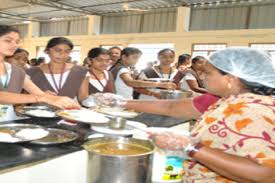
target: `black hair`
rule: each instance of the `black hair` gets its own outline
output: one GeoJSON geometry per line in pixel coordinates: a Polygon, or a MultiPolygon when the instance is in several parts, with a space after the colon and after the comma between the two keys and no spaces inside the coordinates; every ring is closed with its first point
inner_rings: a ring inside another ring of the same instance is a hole
{"type": "Polygon", "coordinates": [[[252,93],[262,95],[275,95],[275,88],[268,87],[259,83],[254,82],[250,82],[246,80],[240,78],[240,81],[244,84],[245,88],[252,92],[252,93]]]}
{"type": "Polygon", "coordinates": [[[205,57],[201,56],[197,56],[192,59],[192,64],[196,64],[195,63],[201,60],[207,60],[205,57]]]}
{"type": "Polygon", "coordinates": [[[89,65],[88,66],[89,68],[90,64],[89,62],[91,60],[87,57],[86,57],[83,62],[82,65],[83,66],[89,65]]]}
{"type": "Polygon", "coordinates": [[[178,57],[177,68],[181,65],[185,63],[185,62],[191,58],[191,55],[187,54],[183,54],[178,57]]]}
{"type": "Polygon", "coordinates": [[[37,62],[37,58],[33,58],[28,61],[28,62],[31,66],[35,66],[36,62],[37,62]]]}
{"type": "Polygon", "coordinates": [[[128,56],[136,54],[142,54],[141,50],[137,49],[139,48],[129,47],[124,48],[121,52],[121,56],[124,55],[128,57],[128,56]]]}
{"type": "MultiPolygon", "coordinates": [[[[250,82],[244,79],[240,78],[239,78],[241,82],[244,86],[247,89],[252,93],[260,95],[265,95],[269,96],[271,95],[275,96],[275,88],[268,87],[259,83],[254,82],[250,82]]],[[[216,68],[220,74],[225,75],[229,74],[228,73],[217,68],[216,68]]]]}
{"type": "Polygon", "coordinates": [[[227,75],[228,73],[219,69],[215,67],[221,75],[227,75]]]}
{"type": "Polygon", "coordinates": [[[108,50],[103,48],[98,47],[96,48],[91,49],[88,53],[88,58],[92,59],[98,57],[98,56],[103,54],[104,55],[108,55],[109,53],[109,51],[108,50]]]}
{"type": "Polygon", "coordinates": [[[46,61],[45,57],[39,57],[38,59],[37,57],[35,64],[34,62],[34,66],[37,66],[45,62],[46,61]]]}
{"type": "Polygon", "coordinates": [[[18,50],[17,48],[14,54],[14,55],[18,53],[24,52],[28,54],[26,55],[29,55],[29,52],[27,50],[20,48],[18,48],[18,50]]]}
{"type": "Polygon", "coordinates": [[[12,32],[16,32],[16,33],[20,34],[19,30],[14,27],[6,25],[0,25],[0,36],[3,36],[7,34],[12,32]]]}
{"type": "Polygon", "coordinates": [[[163,49],[158,52],[158,58],[161,54],[162,55],[166,52],[172,52],[173,54],[174,55],[175,55],[175,51],[171,49],[167,48],[165,49],[163,49]]]}
{"type": "Polygon", "coordinates": [[[64,37],[56,37],[51,39],[50,39],[47,44],[45,51],[46,51],[50,50],[48,49],[51,48],[57,45],[62,44],[68,45],[70,48],[72,50],[74,46],[71,40],[68,39],[64,37]]]}
{"type": "Polygon", "coordinates": [[[114,47],[109,48],[109,52],[110,51],[114,49],[116,49],[120,51],[121,52],[122,51],[120,47],[116,46],[112,46],[114,47]]]}
{"type": "Polygon", "coordinates": [[[27,53],[28,56],[29,54],[29,52],[27,50],[19,48],[18,47],[12,56],[7,56],[4,58],[9,59],[13,57],[14,57],[15,54],[23,52],[27,53]]]}

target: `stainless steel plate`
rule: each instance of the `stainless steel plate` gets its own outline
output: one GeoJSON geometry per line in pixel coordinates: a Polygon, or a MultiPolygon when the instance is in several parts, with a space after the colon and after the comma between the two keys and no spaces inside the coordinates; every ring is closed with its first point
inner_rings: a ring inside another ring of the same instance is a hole
{"type": "Polygon", "coordinates": [[[47,129],[49,132],[49,134],[45,137],[41,139],[30,142],[33,144],[50,145],[65,143],[71,142],[77,139],[80,136],[77,133],[67,130],[51,128],[47,128],[47,129]]]}
{"type": "Polygon", "coordinates": [[[16,135],[19,131],[30,129],[28,130],[36,129],[45,130],[45,128],[41,126],[37,125],[29,124],[23,124],[12,123],[8,124],[1,124],[0,127],[0,142],[3,143],[13,143],[28,142],[30,141],[39,139],[44,137],[48,135],[48,133],[47,133],[36,138],[24,137],[16,135]],[[7,138],[7,135],[10,135],[10,138],[7,138]],[[12,138],[16,138],[17,139],[12,139],[12,138]]]}
{"type": "Polygon", "coordinates": [[[55,112],[55,109],[50,108],[46,106],[18,106],[20,107],[16,107],[16,112],[18,112],[20,114],[32,117],[41,118],[56,118],[58,117],[55,112]]]}

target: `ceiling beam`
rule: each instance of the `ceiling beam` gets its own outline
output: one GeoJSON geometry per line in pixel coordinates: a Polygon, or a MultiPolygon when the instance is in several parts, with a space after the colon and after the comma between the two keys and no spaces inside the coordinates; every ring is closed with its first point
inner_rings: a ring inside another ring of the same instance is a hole
{"type": "Polygon", "coordinates": [[[60,0],[46,0],[48,1],[43,0],[41,1],[45,1],[45,2],[50,4],[57,8],[62,7],[64,7],[65,6],[67,11],[76,11],[74,10],[81,11],[82,13],[94,15],[97,13],[95,12],[83,9],[81,7],[73,6],[69,4],[65,3],[60,0]]]}
{"type": "MultiPolygon", "coordinates": [[[[81,6],[80,8],[90,8],[104,6],[113,5],[127,3],[140,2],[145,1],[145,2],[148,0],[122,0],[124,1],[119,1],[107,3],[96,4],[94,5],[81,6]]],[[[188,3],[184,1],[180,1],[182,2],[178,5],[184,6],[188,6],[188,3]]],[[[118,12],[116,11],[107,11],[109,12],[100,13],[100,15],[111,13],[118,12]]],[[[152,9],[156,9],[161,7],[156,7],[154,8],[149,8],[152,9]]],[[[121,12],[125,12],[122,8],[120,11],[121,12]]],[[[146,8],[141,8],[144,9],[148,9],[146,8]]],[[[165,1],[163,2],[168,2],[166,1],[165,1]]]]}
{"type": "Polygon", "coordinates": [[[32,21],[43,21],[35,18],[34,19],[30,19],[30,17],[22,16],[17,14],[5,13],[7,12],[0,11],[0,18],[11,19],[21,20],[32,21]],[[3,16],[3,15],[7,15],[8,16],[3,16]]]}
{"type": "Polygon", "coordinates": [[[45,0],[40,1],[34,0],[13,0],[15,1],[22,2],[22,1],[29,4],[30,5],[38,5],[42,6],[56,9],[57,11],[59,10],[63,10],[67,11],[76,12],[82,14],[91,14],[91,12],[88,12],[86,9],[85,11],[76,9],[77,8],[69,7],[68,9],[68,5],[66,8],[64,5],[55,5],[51,3],[48,2],[50,1],[43,1],[45,0]]]}
{"type": "Polygon", "coordinates": [[[7,10],[15,9],[20,8],[27,7],[29,5],[18,5],[20,6],[16,6],[5,8],[0,9],[0,11],[7,10]]]}
{"type": "Polygon", "coordinates": [[[82,6],[79,8],[85,8],[96,7],[108,5],[113,5],[127,3],[138,2],[145,1],[147,0],[121,0],[123,1],[119,1],[107,3],[103,3],[92,5],[82,6]]]}

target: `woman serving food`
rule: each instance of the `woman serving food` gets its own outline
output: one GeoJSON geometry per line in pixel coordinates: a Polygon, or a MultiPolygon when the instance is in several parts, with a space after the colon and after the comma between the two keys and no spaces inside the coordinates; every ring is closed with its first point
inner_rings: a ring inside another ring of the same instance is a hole
{"type": "Polygon", "coordinates": [[[152,136],[157,145],[165,149],[176,150],[180,150],[187,154],[190,159],[184,166],[186,174],[184,180],[186,182],[202,183],[231,182],[249,182],[271,183],[275,181],[275,102],[271,95],[274,94],[275,82],[275,67],[270,56],[264,52],[249,48],[229,48],[213,53],[206,64],[203,75],[203,81],[208,92],[221,98],[213,103],[202,114],[197,111],[191,100],[171,101],[144,101],[124,100],[120,99],[113,95],[97,95],[96,100],[100,104],[119,106],[138,111],[149,112],[159,114],[164,114],[178,117],[199,118],[198,123],[192,131],[190,137],[176,134],[172,132],[154,133],[152,136]]]}

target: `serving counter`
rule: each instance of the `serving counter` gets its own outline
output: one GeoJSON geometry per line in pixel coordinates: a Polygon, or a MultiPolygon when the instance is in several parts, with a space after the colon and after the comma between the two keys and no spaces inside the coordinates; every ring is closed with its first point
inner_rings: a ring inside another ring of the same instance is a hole
{"type": "MultiPolygon", "coordinates": [[[[41,125],[45,127],[65,129],[79,133],[79,139],[73,142],[64,144],[54,145],[36,145],[28,143],[24,143],[10,144],[0,143],[0,182],[3,183],[46,183],[57,183],[61,182],[72,183],[86,183],[88,174],[87,171],[87,165],[88,155],[87,151],[82,148],[81,145],[87,137],[95,132],[90,129],[90,125],[82,123],[79,123],[71,125],[62,124],[58,123],[61,119],[52,119],[31,118],[27,119],[5,122],[8,123],[20,123],[41,125]]],[[[183,120],[161,116],[152,115],[144,113],[132,120],[140,121],[150,127],[170,127],[175,126],[184,122],[183,120]]]]}

